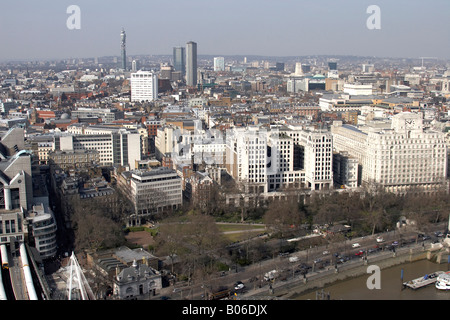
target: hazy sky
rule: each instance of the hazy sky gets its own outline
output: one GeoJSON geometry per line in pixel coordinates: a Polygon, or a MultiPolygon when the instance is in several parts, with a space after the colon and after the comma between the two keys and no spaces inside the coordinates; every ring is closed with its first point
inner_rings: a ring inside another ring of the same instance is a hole
{"type": "Polygon", "coordinates": [[[300,56],[313,54],[374,56],[385,57],[429,57],[450,58],[450,0],[309,0],[140,0],[0,0],[0,60],[74,58],[120,55],[120,31],[123,26],[127,34],[127,54],[171,54],[173,46],[184,46],[187,41],[198,42],[198,54],[234,55],[300,56]],[[371,30],[366,27],[366,22],[371,15],[365,11],[371,5],[378,5],[381,11],[381,30],[371,30]],[[70,15],[66,11],[70,5],[78,5],[81,11],[79,31],[67,29],[66,22],[70,15]]]}

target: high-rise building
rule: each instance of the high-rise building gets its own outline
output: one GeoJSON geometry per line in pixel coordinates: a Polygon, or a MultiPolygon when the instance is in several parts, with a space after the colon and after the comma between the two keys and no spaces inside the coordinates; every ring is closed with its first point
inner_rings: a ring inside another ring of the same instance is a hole
{"type": "Polygon", "coordinates": [[[174,48],[173,49],[173,66],[175,71],[177,72],[181,72],[182,77],[186,76],[185,75],[186,69],[186,59],[185,48],[183,47],[176,47],[174,48]]]}
{"type": "Polygon", "coordinates": [[[131,88],[131,101],[133,102],[152,101],[158,98],[158,78],[156,74],[152,72],[140,70],[140,71],[131,74],[130,84],[131,88]]]}
{"type": "Polygon", "coordinates": [[[225,69],[224,57],[214,57],[214,71],[224,71],[225,69]]]}
{"type": "Polygon", "coordinates": [[[127,63],[126,52],[126,34],[124,29],[122,29],[121,34],[121,69],[126,70],[127,70],[127,63]]]}
{"type": "Polygon", "coordinates": [[[136,72],[138,69],[138,64],[137,60],[132,60],[132,67],[131,71],[134,72],[136,72]]]}
{"type": "Polygon", "coordinates": [[[193,87],[197,85],[197,43],[191,41],[187,43],[186,48],[186,85],[189,86],[193,87]]]}
{"type": "Polygon", "coordinates": [[[331,61],[329,62],[328,63],[329,70],[337,70],[337,62],[331,61]]]}

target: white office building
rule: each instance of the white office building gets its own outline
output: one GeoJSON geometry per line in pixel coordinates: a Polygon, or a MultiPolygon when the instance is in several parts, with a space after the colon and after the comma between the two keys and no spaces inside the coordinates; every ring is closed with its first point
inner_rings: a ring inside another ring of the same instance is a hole
{"type": "Polygon", "coordinates": [[[243,183],[248,186],[252,185],[264,192],[267,192],[267,143],[268,139],[266,130],[260,129],[257,127],[247,127],[245,128],[235,128],[227,132],[226,141],[226,165],[228,173],[238,182],[243,183]]]}
{"type": "Polygon", "coordinates": [[[56,255],[58,246],[56,236],[57,226],[55,218],[53,213],[47,206],[47,208],[42,204],[37,204],[39,205],[34,205],[32,209],[29,213],[27,219],[32,226],[31,230],[35,243],[35,247],[39,253],[41,258],[44,259],[52,257],[56,255]]]}
{"type": "Polygon", "coordinates": [[[330,132],[326,131],[308,130],[302,127],[286,126],[273,126],[270,131],[256,127],[242,128],[236,128],[227,133],[226,156],[226,167],[229,174],[238,182],[249,185],[257,186],[265,192],[275,191],[291,186],[295,188],[306,188],[312,190],[327,190],[333,188],[332,155],[332,137],[330,132]]]}
{"type": "Polygon", "coordinates": [[[214,57],[214,71],[225,71],[225,64],[224,57],[214,57]]]}
{"type": "Polygon", "coordinates": [[[441,187],[447,175],[447,150],[444,133],[424,128],[422,114],[403,112],[392,117],[391,128],[362,127],[358,128],[353,126],[343,125],[339,122],[335,122],[332,128],[335,150],[336,152],[347,151],[349,155],[357,159],[362,168],[361,182],[366,184],[375,183],[384,186],[387,191],[398,193],[404,193],[410,190],[435,191],[441,187]]]}
{"type": "Polygon", "coordinates": [[[141,136],[138,131],[133,129],[99,128],[99,132],[95,133],[79,135],[59,135],[54,137],[55,150],[68,151],[91,150],[97,150],[99,154],[99,165],[107,166],[110,165],[118,165],[131,168],[131,170],[136,168],[137,162],[141,160],[141,136]]]}
{"type": "Polygon", "coordinates": [[[346,83],[343,88],[343,92],[348,94],[351,96],[355,96],[372,95],[373,93],[373,88],[372,84],[352,84],[346,83]]]}
{"type": "Polygon", "coordinates": [[[157,74],[149,71],[140,70],[134,73],[131,73],[130,83],[131,89],[131,102],[153,101],[158,98],[158,79],[157,74]]]}
{"type": "Polygon", "coordinates": [[[304,147],[304,160],[305,180],[307,188],[314,190],[328,190],[333,188],[333,173],[332,169],[333,153],[332,155],[333,147],[333,140],[330,132],[317,130],[311,131],[305,131],[302,132],[302,143],[304,147]]]}
{"type": "Polygon", "coordinates": [[[136,215],[149,215],[166,211],[171,211],[179,208],[182,204],[182,179],[178,176],[176,171],[165,167],[159,167],[148,171],[138,170],[130,171],[131,175],[130,182],[130,192],[131,200],[135,207],[136,215]]]}

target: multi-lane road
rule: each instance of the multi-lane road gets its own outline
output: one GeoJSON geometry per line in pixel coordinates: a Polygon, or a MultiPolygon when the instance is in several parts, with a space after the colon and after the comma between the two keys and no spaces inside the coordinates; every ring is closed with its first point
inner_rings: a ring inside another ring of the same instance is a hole
{"type": "Polygon", "coordinates": [[[218,274],[203,283],[195,283],[189,286],[172,286],[162,289],[160,295],[152,298],[157,299],[162,298],[200,300],[204,299],[211,288],[229,288],[234,296],[234,284],[238,281],[243,281],[245,289],[236,291],[237,296],[242,298],[249,297],[253,294],[264,292],[271,293],[272,284],[264,279],[264,274],[269,271],[274,270],[278,271],[276,282],[278,286],[306,278],[314,277],[326,270],[338,268],[349,268],[353,265],[361,264],[361,260],[368,259],[382,258],[382,256],[390,257],[398,250],[418,249],[428,247],[432,243],[443,239],[433,233],[438,230],[442,231],[445,227],[438,225],[435,230],[431,231],[424,240],[417,232],[406,232],[392,231],[372,236],[357,238],[323,246],[313,247],[307,250],[298,251],[288,255],[280,255],[272,259],[265,260],[246,267],[234,268],[224,274],[218,274]],[[377,242],[377,237],[383,237],[383,242],[377,242]],[[356,243],[360,245],[354,247],[356,243]]]}

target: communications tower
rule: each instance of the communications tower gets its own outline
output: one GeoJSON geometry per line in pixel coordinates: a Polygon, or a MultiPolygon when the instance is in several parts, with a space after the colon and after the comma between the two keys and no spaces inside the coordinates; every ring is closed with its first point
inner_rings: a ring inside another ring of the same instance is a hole
{"type": "Polygon", "coordinates": [[[127,70],[126,55],[126,34],[124,29],[122,27],[121,36],[121,68],[125,71],[127,70]]]}

